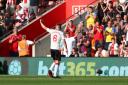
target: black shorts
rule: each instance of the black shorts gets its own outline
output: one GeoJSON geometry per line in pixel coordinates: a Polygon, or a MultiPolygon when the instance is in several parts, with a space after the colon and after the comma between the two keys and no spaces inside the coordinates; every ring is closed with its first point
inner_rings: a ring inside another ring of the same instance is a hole
{"type": "Polygon", "coordinates": [[[53,60],[56,60],[61,61],[61,54],[59,50],[57,50],[51,49],[51,58],[52,56],[53,60]]]}

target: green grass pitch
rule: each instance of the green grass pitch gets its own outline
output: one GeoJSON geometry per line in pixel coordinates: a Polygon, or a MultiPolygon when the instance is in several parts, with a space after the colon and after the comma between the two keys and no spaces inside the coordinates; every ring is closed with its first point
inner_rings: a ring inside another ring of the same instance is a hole
{"type": "Polygon", "coordinates": [[[62,77],[59,79],[55,79],[47,77],[41,76],[0,76],[0,85],[128,85],[128,77],[62,77]]]}

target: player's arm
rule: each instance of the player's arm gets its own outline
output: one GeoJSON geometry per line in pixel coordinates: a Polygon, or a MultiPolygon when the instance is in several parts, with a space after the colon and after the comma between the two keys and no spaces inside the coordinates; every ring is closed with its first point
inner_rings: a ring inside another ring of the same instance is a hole
{"type": "Polygon", "coordinates": [[[40,18],[40,23],[42,28],[46,30],[49,28],[47,27],[43,24],[43,23],[41,19],[40,18]]]}

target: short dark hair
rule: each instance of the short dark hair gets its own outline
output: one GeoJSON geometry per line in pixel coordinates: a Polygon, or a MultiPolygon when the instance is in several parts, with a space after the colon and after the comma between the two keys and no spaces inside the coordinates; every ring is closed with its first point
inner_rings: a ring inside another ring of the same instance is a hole
{"type": "Polygon", "coordinates": [[[25,39],[26,39],[26,35],[22,35],[22,38],[25,39]]]}
{"type": "Polygon", "coordinates": [[[61,24],[56,24],[56,27],[58,25],[61,31],[61,28],[62,30],[61,24]]]}
{"type": "Polygon", "coordinates": [[[125,45],[125,47],[128,47],[128,45],[125,45]]]}
{"type": "Polygon", "coordinates": [[[111,40],[115,40],[115,38],[111,38],[111,40]]]}

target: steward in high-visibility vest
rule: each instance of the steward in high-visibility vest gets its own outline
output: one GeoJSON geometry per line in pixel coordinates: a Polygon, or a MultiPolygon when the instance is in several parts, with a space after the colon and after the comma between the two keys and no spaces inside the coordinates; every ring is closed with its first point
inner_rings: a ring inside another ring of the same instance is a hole
{"type": "Polygon", "coordinates": [[[22,40],[18,42],[18,46],[19,56],[22,57],[29,56],[29,45],[35,44],[33,43],[35,42],[28,40],[26,40],[26,36],[24,34],[22,37],[22,40]]]}

